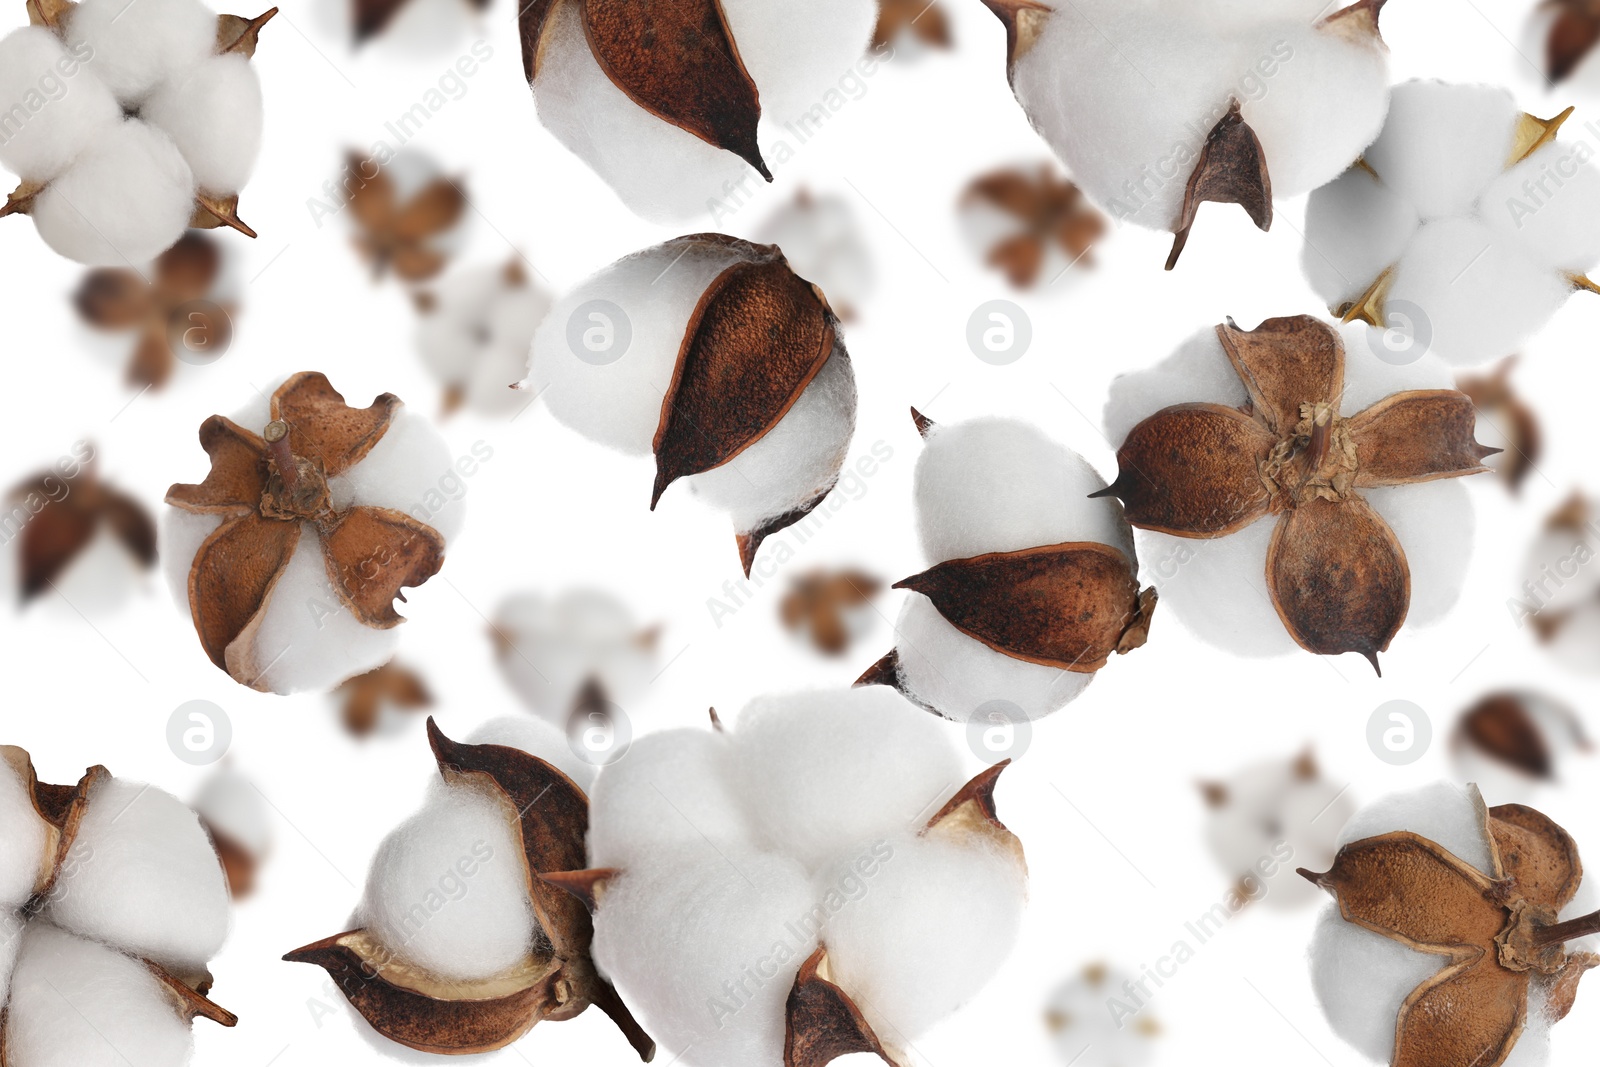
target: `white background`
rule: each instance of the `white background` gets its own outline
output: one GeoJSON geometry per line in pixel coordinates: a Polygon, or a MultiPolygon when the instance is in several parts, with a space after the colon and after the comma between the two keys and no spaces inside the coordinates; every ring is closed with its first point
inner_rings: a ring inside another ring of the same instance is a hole
{"type": "MultiPolygon", "coordinates": [[[[725,230],[745,234],[802,184],[848,197],[875,257],[878,288],[847,335],[862,393],[855,456],[884,440],[894,456],[751,603],[716,627],[705,605],[738,570],[728,522],[679,493],[648,512],[651,464],[606,453],[556,424],[538,404],[510,424],[460,415],[443,426],[456,455],[485,440],[495,455],[467,485],[468,524],[438,578],[410,594],[401,654],[436,690],[440,724],[453,735],[519,707],[495,669],[484,620],[508,591],[597,584],[625,596],[643,621],[663,623],[662,673],[631,716],[638,731],[704,724],[708,705],[728,716],[761,691],[846,684],[890,646],[899,593],[879,598],[876,628],[841,661],[814,656],[777,626],[776,606],[787,578],[819,564],[857,564],[893,580],[923,569],[908,510],[918,443],[906,406],[946,422],[997,412],[1031,418],[1111,474],[1114,454],[1096,426],[1109,379],[1163,357],[1183,338],[1230,315],[1243,323],[1321,309],[1299,273],[1301,201],[1283,202],[1272,234],[1258,234],[1238,209],[1208,205],[1178,271],[1163,274],[1167,236],[1119,229],[1097,250],[1098,270],[1073,272],[1047,291],[1018,297],[966,247],[953,209],[962,186],[982,168],[1046,156],[1005,85],[1002,30],[977,0],[944,0],[958,50],[891,61],[725,230]],[[964,342],[968,315],[995,297],[1015,298],[1033,317],[1034,348],[1011,367],[980,363],[964,342]]],[[[1313,744],[1326,773],[1363,801],[1451,773],[1443,739],[1414,767],[1392,768],[1368,751],[1365,723],[1379,703],[1400,697],[1421,704],[1442,736],[1456,713],[1494,684],[1538,684],[1587,709],[1596,687],[1548,660],[1506,611],[1531,533],[1592,466],[1598,299],[1578,296],[1527,350],[1517,381],[1546,422],[1548,453],[1517,502],[1491,477],[1471,486],[1479,510],[1476,560],[1456,610],[1444,624],[1396,639],[1380,682],[1358,658],[1246,661],[1216,651],[1159,614],[1149,647],[1111,665],[1079,701],[1037,727],[1031,752],[1004,780],[1001,815],[1026,843],[1034,880],[1024,937],[1005,974],[915,1050],[929,1065],[1056,1063],[1041,1018],[1051,987],[1095,959],[1133,970],[1158,958],[1231,884],[1206,853],[1197,781],[1313,744]]],[[[394,280],[375,285],[353,254],[342,219],[315,226],[305,202],[338,174],[343,147],[367,147],[481,36],[495,53],[415,142],[465,179],[474,207],[465,264],[503,261],[519,249],[556,292],[622,255],[680,233],[712,228],[708,218],[670,229],[641,222],[539,126],[524,80],[509,0],[423,57],[380,45],[352,55],[329,12],[290,0],[256,55],[268,103],[264,156],[240,208],[261,239],[221,232],[236,260],[243,305],[233,351],[214,367],[184,367],[167,391],[137,396],[121,382],[120,350],[81,327],[67,299],[82,271],[47,251],[24,218],[0,222],[0,306],[5,328],[4,482],[11,484],[89,437],[103,455],[102,474],[156,509],[170,482],[199,480],[207,467],[194,433],[207,414],[232,411],[290,371],[320,369],[356,404],[390,390],[431,413],[439,393],[414,354],[412,304],[394,280]]],[[[234,1032],[199,1024],[199,1064],[351,1064],[375,1060],[315,969],[278,962],[282,952],[343,929],[379,839],[416,804],[431,767],[420,723],[364,743],[345,737],[327,698],[248,693],[212,667],[157,576],[121,611],[85,617],[56,597],[0,619],[6,658],[3,741],[29,748],[45,781],[72,781],[94,762],[188,797],[206,775],[167,750],[166,719],[181,702],[205,698],[225,707],[234,728],[231,764],[254,780],[275,809],[276,849],[214,969],[216,999],[241,1016],[234,1032]]],[[[1309,988],[1304,956],[1314,914],[1248,910],[1203,949],[1156,998],[1164,1063],[1359,1062],[1328,1030],[1309,988]]],[[[1500,82],[1542,116],[1579,102],[1572,138],[1600,101],[1545,94],[1523,52],[1524,0],[1396,0],[1383,15],[1397,76],[1500,82]]],[[[608,1021],[597,1012],[539,1028],[497,1061],[618,1065],[636,1061],[608,1021]]],[[[1592,766],[1580,762],[1542,805],[1591,849],[1600,849],[1592,766]]],[[[1592,991],[1556,1032],[1555,1063],[1589,1062],[1600,1026],[1592,991]]],[[[25,22],[17,1],[3,29],[25,22]]]]}

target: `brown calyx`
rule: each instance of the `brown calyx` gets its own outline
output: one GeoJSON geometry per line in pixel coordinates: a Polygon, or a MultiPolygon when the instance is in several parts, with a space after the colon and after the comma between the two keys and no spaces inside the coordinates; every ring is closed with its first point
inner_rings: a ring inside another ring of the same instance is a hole
{"type": "Polygon", "coordinates": [[[103,529],[108,532],[145,568],[153,567],[157,559],[156,530],[153,519],[137,500],[99,481],[91,461],[72,480],[64,480],[56,471],[47,471],[15,487],[8,495],[11,502],[33,514],[20,535],[20,596],[24,604],[46,591],[103,529]]]}

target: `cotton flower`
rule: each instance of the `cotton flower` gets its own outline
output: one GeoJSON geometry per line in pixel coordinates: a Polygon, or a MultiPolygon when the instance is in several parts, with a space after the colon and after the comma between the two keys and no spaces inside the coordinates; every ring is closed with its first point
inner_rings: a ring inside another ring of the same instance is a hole
{"type": "Polygon", "coordinates": [[[1157,1058],[1162,1028],[1154,1015],[1146,1009],[1140,1010],[1134,1021],[1115,1017],[1108,1007],[1108,998],[1117,996],[1126,986],[1130,987],[1134,976],[1097,963],[1085,967],[1081,973],[1064,982],[1053,992],[1046,1011],[1046,1023],[1061,1062],[1069,1067],[1146,1067],[1157,1058]]]}
{"type": "Polygon", "coordinates": [[[742,191],[741,200],[795,153],[795,146],[836,120],[841,81],[858,82],[877,60],[862,57],[876,24],[876,0],[817,0],[800,6],[766,0],[663,0],[649,4],[612,4],[597,0],[536,0],[520,9],[524,64],[543,125],[605,180],[631,210],[655,222],[679,221],[707,211],[708,202],[742,191]]]}
{"type": "Polygon", "coordinates": [[[1143,645],[1155,604],[1152,593],[1140,590],[1132,533],[1115,501],[1089,498],[1106,484],[1083,459],[1019,419],[990,418],[944,427],[913,413],[928,443],[917,465],[915,497],[919,538],[933,568],[896,585],[911,590],[898,619],[896,648],[856,683],[892,685],[923,707],[946,718],[968,723],[1003,702],[1031,720],[1053,713],[1079,696],[1112,655],[1143,645]]]}
{"type": "Polygon", "coordinates": [[[459,528],[462,508],[442,495],[439,482],[454,475],[455,464],[433,426],[386,393],[365,409],[350,408],[322,374],[308,371],[291,377],[270,396],[235,419],[214,416],[203,423],[199,437],[213,464],[204,482],[169,488],[164,552],[173,593],[187,607],[202,647],[212,662],[242,684],[276,694],[325,688],[382,664],[393,655],[402,618],[392,607],[403,587],[421,585],[442,567],[446,544],[459,528]]]}
{"type": "Polygon", "coordinates": [[[25,750],[0,746],[0,1008],[0,1058],[13,1067],[45,1065],[184,1067],[193,1053],[192,1021],[200,1016],[231,1028],[237,1019],[205,997],[212,983],[206,964],[219,951],[229,928],[229,899],[221,865],[195,815],[168,793],[111,776],[104,767],[92,767],[75,786],[41,785],[25,750]]]}
{"type": "Polygon", "coordinates": [[[1047,0],[984,0],[1007,27],[1011,85],[1030,120],[1094,201],[1118,220],[1176,234],[1168,269],[1176,265],[1202,202],[1239,203],[1262,230],[1272,224],[1273,198],[1300,195],[1338,177],[1379,133],[1388,104],[1388,51],[1377,29],[1382,0],[1364,0],[1329,15],[1323,0],[1047,0]]]}
{"type": "Polygon", "coordinates": [[[254,238],[237,214],[238,194],[253,170],[260,145],[263,117],[261,86],[250,60],[261,28],[277,11],[276,7],[254,20],[214,14],[198,0],[144,0],[133,6],[118,0],[34,0],[28,4],[31,25],[0,40],[0,97],[10,109],[0,133],[0,163],[22,178],[0,214],[30,213],[43,240],[62,255],[90,265],[140,267],[174,244],[189,226],[231,226],[254,238]]]}
{"type": "Polygon", "coordinates": [[[594,276],[556,304],[534,335],[528,385],[541,395],[557,419],[593,440],[627,454],[656,456],[652,508],[676,480],[732,517],[746,576],[765,537],[805,520],[832,490],[842,467],[855,424],[856,382],[836,319],[820,290],[795,274],[780,250],[713,233],[679,238],[622,259],[594,276]]]}
{"type": "Polygon", "coordinates": [[[1387,124],[1356,167],[1312,196],[1308,207],[1303,265],[1312,286],[1338,315],[1398,331],[1396,348],[1435,352],[1451,363],[1470,366],[1511,354],[1554,316],[1574,290],[1596,288],[1585,273],[1600,263],[1600,170],[1590,164],[1591,145],[1557,141],[1557,133],[1572,109],[1546,121],[1521,112],[1505,89],[1412,81],[1396,88],[1387,124]]]}

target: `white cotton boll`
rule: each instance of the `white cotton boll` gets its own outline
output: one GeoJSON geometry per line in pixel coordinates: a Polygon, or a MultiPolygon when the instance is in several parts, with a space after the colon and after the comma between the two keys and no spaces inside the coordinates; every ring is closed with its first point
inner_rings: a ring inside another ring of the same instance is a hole
{"type": "Polygon", "coordinates": [[[1132,1021],[1119,1015],[1116,1008],[1108,1007],[1108,997],[1115,997],[1136,975],[1094,963],[1060,985],[1052,994],[1045,1014],[1059,1062],[1067,1067],[1148,1067],[1155,1060],[1162,1035],[1159,1021],[1147,1004],[1140,1007],[1132,1021]]]}
{"type": "Polygon", "coordinates": [[[541,935],[528,893],[525,859],[514,825],[515,813],[505,799],[466,783],[429,790],[423,808],[386,836],[373,861],[357,921],[395,956],[445,981],[467,982],[495,977],[522,964],[541,935]]]}
{"type": "Polygon", "coordinates": [[[1405,553],[1411,577],[1411,595],[1406,627],[1425,626],[1443,619],[1458,601],[1471,560],[1477,517],[1470,493],[1460,479],[1444,479],[1408,486],[1363,490],[1363,495],[1383,519],[1388,522],[1405,553]]]}
{"type": "Polygon", "coordinates": [[[723,0],[722,7],[741,59],[760,93],[765,140],[778,134],[781,124],[798,121],[824,102],[824,98],[859,61],[868,48],[878,15],[876,0],[815,0],[805,5],[772,4],[766,0],[723,0]]]}
{"type": "Polygon", "coordinates": [[[1166,407],[1190,402],[1208,402],[1230,407],[1242,407],[1248,400],[1248,394],[1222,345],[1215,327],[1206,327],[1196,333],[1169,356],[1150,368],[1120,375],[1112,381],[1103,417],[1108,439],[1119,448],[1138,424],[1166,407]]]}
{"type": "Polygon", "coordinates": [[[1241,114],[1259,138],[1268,164],[1274,197],[1283,198],[1304,194],[1332,180],[1345,171],[1382,130],[1389,103],[1388,50],[1376,40],[1353,40],[1349,35],[1317,26],[1310,17],[1291,16],[1288,21],[1261,27],[1255,56],[1245,55],[1262,77],[1252,79],[1246,71],[1240,86],[1241,114]]]}
{"type": "Polygon", "coordinates": [[[753,825],[771,847],[780,848],[813,870],[830,860],[840,846],[918,830],[967,779],[960,757],[940,720],[913,707],[891,689],[880,687],[761,697],[744,708],[732,737],[735,749],[734,780],[753,825]]]}
{"type": "Polygon", "coordinates": [[[260,675],[249,684],[280,695],[328,689],[346,679],[372,670],[391,660],[400,641],[400,627],[381,629],[364,625],[346,609],[327,572],[326,557],[314,528],[307,525],[286,569],[281,574],[255,636],[253,662],[260,675]]]}
{"type": "Polygon", "coordinates": [[[1361,809],[1344,827],[1339,836],[1339,846],[1399,831],[1410,831],[1436,843],[1460,859],[1488,875],[1492,873],[1491,843],[1484,825],[1483,803],[1473,787],[1464,788],[1442,781],[1415,790],[1390,794],[1361,809]]]}
{"type": "Polygon", "coordinates": [[[519,749],[544,761],[563,773],[587,794],[592,792],[597,768],[575,757],[565,734],[544,720],[525,716],[495,718],[481,725],[467,736],[464,743],[476,745],[497,745],[519,749]]]}
{"type": "Polygon", "coordinates": [[[650,455],[666,391],[670,387],[689,321],[703,293],[718,276],[741,258],[736,248],[710,243],[657,246],[627,257],[601,271],[556,304],[540,326],[533,340],[529,382],[559,421],[603,445],[628,454],[650,455]],[[588,351],[575,351],[568,340],[576,335],[581,350],[586,331],[616,327],[619,339],[621,324],[607,322],[601,310],[589,309],[580,317],[576,314],[594,301],[606,301],[622,311],[632,337],[624,354],[610,363],[596,363],[588,351]]]}
{"type": "Polygon", "coordinates": [[[327,481],[333,504],[338,509],[359,506],[389,508],[428,524],[448,542],[458,534],[465,516],[465,485],[458,472],[458,463],[433,423],[423,414],[402,407],[372,450],[359,462],[327,481]]]}
{"type": "Polygon", "coordinates": [[[742,532],[754,530],[768,519],[786,514],[808,503],[833,485],[847,452],[855,427],[857,393],[853,368],[841,341],[836,343],[832,355],[788,412],[764,435],[728,463],[686,479],[692,490],[714,507],[730,512],[736,529],[742,532]]]}
{"type": "Polygon", "coordinates": [[[73,9],[65,27],[68,45],[92,47],[93,58],[89,63],[94,75],[106,84],[125,107],[137,107],[159,83],[182,76],[216,50],[217,15],[198,0],[84,0],[73,9]]]}
{"type": "Polygon", "coordinates": [[[896,648],[899,666],[899,682],[920,704],[936,709],[941,715],[962,723],[993,711],[1009,715],[1014,707],[1030,720],[1043,719],[1079,697],[1096,676],[1027,662],[996,651],[953,627],[927,597],[913,593],[907,598],[896,626],[896,648]]]}
{"type": "Polygon", "coordinates": [[[1137,531],[1141,559],[1152,574],[1161,599],[1161,612],[1171,614],[1202,641],[1241,656],[1266,657],[1290,654],[1299,648],[1276,613],[1266,584],[1265,561],[1278,516],[1267,516],[1236,532],[1216,539],[1190,539],[1149,531],[1137,531]]]}
{"type": "Polygon", "coordinates": [[[32,217],[42,239],[61,255],[90,266],[138,266],[148,262],[175,243],[189,225],[196,188],[193,174],[183,156],[164,133],[142,122],[128,120],[106,130],[78,156],[76,162],[42,191],[34,202],[32,217]]]}
{"type": "Polygon", "coordinates": [[[1420,952],[1389,938],[1344,920],[1336,904],[1329,904],[1319,919],[1310,950],[1313,987],[1331,1028],[1342,1039],[1375,1063],[1388,1063],[1393,1059],[1398,1009],[1413,990],[1443,968],[1447,959],[1420,952]]]}
{"type": "Polygon", "coordinates": [[[1353,168],[1338,179],[1317,190],[1308,200],[1302,265],[1315,292],[1332,307],[1360,298],[1378,277],[1398,260],[1420,227],[1420,217],[1410,202],[1363,170],[1353,168]]]}
{"type": "Polygon", "coordinates": [[[174,1067],[188,1063],[194,1049],[190,1023],[177,1010],[171,993],[142,962],[105,946],[73,936],[46,923],[35,921],[23,933],[8,1006],[4,1056],[8,1067],[174,1067]]]}
{"type": "Polygon", "coordinates": [[[1117,548],[1133,560],[1133,542],[1116,500],[1089,500],[1089,494],[1105,489],[1105,482],[1087,462],[1031,424],[1008,418],[986,418],[931,430],[916,468],[915,496],[919,534],[925,556],[933,563],[1071,542],[1096,542],[1117,548]]]}
{"type": "Polygon", "coordinates": [[[263,795],[247,777],[223,767],[206,780],[191,805],[207,828],[241,848],[252,857],[260,859],[270,851],[272,840],[272,820],[268,805],[263,795]]]}
{"type": "Polygon", "coordinates": [[[221,863],[195,813],[171,795],[145,784],[112,778],[96,787],[43,916],[79,935],[100,939],[184,973],[200,969],[218,952],[228,932],[230,899],[221,863]]]}
{"type": "Polygon", "coordinates": [[[1207,844],[1225,874],[1237,880],[1248,878],[1247,894],[1273,907],[1294,908],[1322,899],[1321,891],[1297,875],[1296,869],[1325,870],[1333,863],[1339,831],[1355,808],[1344,789],[1320,777],[1313,768],[1308,774],[1300,760],[1272,760],[1248,767],[1219,784],[1220,797],[1212,801],[1206,829],[1207,844]]]}
{"type": "Polygon", "coordinates": [[[959,842],[905,835],[891,840],[874,856],[882,862],[873,876],[852,878],[857,857],[850,857],[845,868],[825,873],[819,887],[848,896],[839,910],[828,918],[824,933],[834,982],[853,997],[878,1035],[891,1043],[903,1046],[958,1010],[997,974],[1017,943],[1026,896],[1026,870],[1014,854],[984,839],[968,838],[959,842]],[[847,895],[859,885],[858,898],[847,895]]]}
{"type": "Polygon", "coordinates": [[[27,784],[9,761],[0,758],[0,910],[13,908],[27,902],[34,892],[48,861],[52,860],[47,824],[34,807],[27,784]]]}
{"type": "Polygon", "coordinates": [[[642,630],[628,606],[604,590],[578,587],[551,599],[534,593],[511,596],[497,609],[493,626],[501,647],[497,660],[509,684],[528,707],[563,729],[582,701],[586,686],[595,683],[605,699],[626,709],[638,706],[655,671],[654,636],[642,630]]]}
{"type": "Polygon", "coordinates": [[[1418,390],[1450,390],[1455,388],[1455,375],[1439,353],[1431,351],[1419,354],[1408,363],[1398,364],[1387,362],[1377,354],[1383,347],[1381,336],[1373,327],[1358,321],[1340,325],[1338,329],[1345,349],[1343,392],[1340,397],[1340,413],[1347,419],[1397,393],[1418,390]]]}
{"type": "Polygon", "coordinates": [[[121,121],[122,110],[103,82],[84,72],[79,57],[67,51],[53,32],[43,27],[31,26],[16,30],[0,40],[0,107],[8,108],[0,116],[0,164],[28,181],[46,182],[58,176],[81,152],[121,121]]]}
{"type": "Polygon", "coordinates": [[[1542,268],[1523,256],[1509,241],[1480,222],[1464,218],[1442,219],[1424,225],[1397,265],[1385,306],[1392,315],[1402,303],[1420,310],[1420,317],[1432,334],[1431,350],[1455,365],[1475,365],[1513,353],[1561,308],[1571,294],[1571,283],[1559,273],[1542,268]]]}
{"type": "Polygon", "coordinates": [[[660,1047],[661,1060],[679,1060],[690,1067],[742,1067],[783,1062],[787,1000],[798,968],[815,950],[814,895],[807,872],[789,858],[730,846],[722,855],[692,862],[676,862],[660,854],[608,882],[596,916],[592,957],[660,1047]]]}
{"type": "Polygon", "coordinates": [[[447,386],[460,390],[467,407],[488,414],[506,414],[519,410],[531,401],[530,394],[512,387],[526,377],[530,342],[539,324],[552,306],[548,293],[530,283],[514,284],[508,281],[508,268],[484,266],[456,273],[435,288],[433,306],[421,315],[416,337],[418,350],[430,372],[447,386]]]}
{"type": "Polygon", "coordinates": [[[653,849],[674,849],[678,855],[698,854],[703,862],[712,862],[718,851],[732,847],[748,847],[753,843],[740,798],[733,789],[730,764],[733,754],[728,736],[709,730],[676,730],[639,737],[624,758],[601,769],[592,792],[588,845],[591,866],[632,869],[653,849]]]}
{"type": "Polygon", "coordinates": [[[251,174],[260,149],[264,111],[259,77],[249,59],[241,54],[225,54],[207,58],[184,77],[171,80],[156,90],[141,109],[141,117],[166,132],[188,161],[200,188],[210,193],[229,195],[241,189],[251,174]]]}
{"type": "Polygon", "coordinates": [[[126,604],[139,589],[145,565],[108,526],[100,525],[65,569],[53,578],[55,606],[65,618],[94,619],[112,613],[126,604]]]}
{"type": "Polygon", "coordinates": [[[1495,179],[1484,192],[1478,208],[1483,217],[1495,231],[1511,239],[1522,254],[1537,265],[1563,272],[1585,273],[1600,263],[1600,169],[1588,162],[1594,151],[1586,142],[1570,143],[1552,141],[1495,179]]]}
{"type": "Polygon", "coordinates": [[[1483,189],[1505,169],[1520,112],[1508,90],[1487,85],[1455,85],[1434,81],[1413,81],[1394,87],[1384,132],[1365,151],[1364,158],[1388,187],[1414,205],[1424,220],[1466,213],[1478,199],[1483,189]]]}

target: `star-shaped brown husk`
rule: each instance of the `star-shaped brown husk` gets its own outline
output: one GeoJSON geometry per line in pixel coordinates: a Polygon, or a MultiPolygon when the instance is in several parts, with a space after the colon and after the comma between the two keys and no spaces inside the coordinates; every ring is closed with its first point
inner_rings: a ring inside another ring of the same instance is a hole
{"type": "Polygon", "coordinates": [[[903,33],[911,33],[915,39],[928,46],[949,49],[952,43],[948,18],[935,0],[879,0],[880,11],[871,46],[878,50],[895,40],[903,33]]]}
{"type": "Polygon", "coordinates": [[[1543,9],[1553,12],[1553,19],[1546,42],[1545,55],[1547,77],[1557,84],[1567,79],[1593,51],[1600,38],[1600,3],[1595,0],[1544,0],[1543,9]]]}
{"type": "Polygon", "coordinates": [[[1527,1023],[1530,990],[1540,988],[1553,1022],[1570,1012],[1582,974],[1600,963],[1600,955],[1565,952],[1565,942],[1600,931],[1600,913],[1562,924],[1557,916],[1577,892],[1583,871],[1576,846],[1563,829],[1534,809],[1512,804],[1485,811],[1477,798],[1491,855],[1492,871],[1488,876],[1428,838],[1404,830],[1344,845],[1327,874],[1299,873],[1334,895],[1344,919],[1416,950],[1441,957],[1442,968],[1407,997],[1398,1013],[1393,1067],[1497,1067],[1506,1061],[1527,1023]]]}
{"type": "MultiPolygon", "coordinates": [[[[905,1067],[909,1063],[903,1051],[877,1034],[852,995],[833,981],[826,944],[820,946],[799,968],[786,1005],[786,1031],[783,1067],[824,1067],[838,1057],[859,1053],[877,1056],[892,1067],[905,1067]]],[[[994,793],[1000,776],[1012,761],[1006,760],[986,769],[957,791],[921,830],[922,836],[955,842],[1011,856],[1025,872],[1026,860],[1021,841],[999,820],[994,793]]],[[[609,881],[627,873],[616,869],[587,869],[545,874],[541,880],[570,894],[592,911],[604,907],[604,894],[609,881]]],[[[714,730],[724,731],[714,708],[710,715],[714,730]]]]}
{"type": "Polygon", "coordinates": [[[583,867],[589,803],[583,791],[556,768],[518,749],[495,745],[459,744],[444,736],[430,717],[427,732],[442,780],[451,788],[476,789],[498,802],[523,849],[527,886],[536,921],[546,937],[530,947],[524,962],[512,972],[479,982],[442,982],[401,962],[366,930],[352,930],[290,952],[283,959],[323,966],[355,1008],[384,1037],[423,1052],[459,1055],[493,1051],[518,1040],[542,1020],[563,1021],[596,1005],[612,1019],[646,1063],[656,1049],[609,982],[597,973],[589,954],[594,930],[588,909],[567,890],[546,882],[541,876],[583,867]]]}
{"type": "Polygon", "coordinates": [[[458,224],[467,207],[467,200],[458,182],[442,176],[428,183],[402,204],[388,175],[380,168],[371,178],[365,175],[366,160],[358,153],[347,153],[347,171],[361,183],[350,196],[349,205],[359,230],[353,240],[358,251],[369,263],[377,280],[391,267],[400,278],[409,282],[423,281],[438,275],[448,263],[446,254],[431,246],[430,241],[458,224]]]}
{"type": "Polygon", "coordinates": [[[354,736],[366,736],[376,728],[380,713],[385,706],[406,710],[420,710],[434,705],[433,697],[421,676],[396,662],[392,661],[374,670],[348,679],[335,689],[335,695],[342,699],[342,720],[347,731],[354,736]]]}
{"type": "Polygon", "coordinates": [[[1537,416],[1515,391],[1508,380],[1517,360],[1513,357],[1502,362],[1490,372],[1483,374],[1463,374],[1457,381],[1458,388],[1469,397],[1480,412],[1496,426],[1508,441],[1507,457],[1497,469],[1512,493],[1517,494],[1527,476],[1541,457],[1543,448],[1543,434],[1537,416]]]}
{"type": "MultiPolygon", "coordinates": [[[[168,337],[174,313],[185,304],[207,297],[221,270],[221,249],[211,238],[192,230],[154,261],[149,280],[132,270],[104,267],[87,272],[73,299],[82,318],[94,327],[109,331],[137,330],[139,338],[126,374],[129,385],[159,387],[168,381],[177,363],[168,337]]],[[[222,324],[209,324],[214,330],[222,324]]]]}
{"type": "Polygon", "coordinates": [[[371,506],[334,507],[327,481],[359,463],[382,437],[402,403],[392,394],[382,394],[366,409],[350,408],[321,373],[304,371],[289,378],[271,397],[271,420],[260,435],[217,415],[202,424],[199,438],[213,465],[204,483],[173,485],[166,502],[193,513],[222,516],[222,522],[198,549],[189,575],[188,594],[194,625],[207,655],[238,682],[259,688],[266,665],[255,662],[254,636],[269,606],[273,590],[304,535],[319,540],[329,580],[345,608],[364,625],[385,630],[405,621],[392,607],[403,587],[420,586],[443,564],[444,540],[436,530],[401,511],[371,506]]]}
{"type": "Polygon", "coordinates": [[[793,630],[804,629],[819,650],[832,655],[842,655],[850,644],[849,628],[845,615],[851,609],[866,605],[884,586],[876,577],[857,570],[830,571],[819,568],[795,578],[780,604],[780,616],[786,628],[793,630]]]}
{"type": "Polygon", "coordinates": [[[1360,494],[1361,489],[1412,484],[1488,471],[1481,461],[1496,452],[1474,441],[1476,412],[1467,396],[1451,389],[1397,392],[1352,417],[1340,415],[1344,378],[1344,347],[1337,331],[1314,317],[1270,319],[1253,332],[1241,331],[1231,320],[1216,330],[1250,398],[1241,409],[1203,402],[1166,407],[1133,428],[1118,454],[1119,477],[1103,494],[1121,498],[1128,521],[1138,527],[1181,537],[1210,539],[1236,532],[1269,515],[1279,515],[1266,560],[1266,579],[1274,607],[1289,633],[1305,649],[1325,656],[1357,651],[1375,665],[1403,623],[1409,606],[1410,576],[1405,554],[1389,525],[1360,494]]]}
{"type": "Polygon", "coordinates": [[[963,200],[986,202],[1022,222],[1022,231],[997,243],[989,252],[986,263],[1003,271],[1014,286],[1029,288],[1038,280],[1048,250],[1055,245],[1074,263],[1094,264],[1088,252],[1107,232],[1107,219],[1089,203],[1075,184],[1059,176],[1052,165],[1043,163],[1033,175],[1019,168],[1009,168],[981,176],[968,187],[963,200]]]}
{"type": "Polygon", "coordinates": [[[144,569],[154,567],[157,557],[155,524],[146,509],[133,498],[99,481],[92,466],[87,466],[74,478],[66,481],[54,472],[39,475],[14,488],[8,496],[16,505],[26,507],[32,516],[22,528],[20,540],[20,598],[25,604],[49,588],[103,528],[110,532],[144,569]]]}

